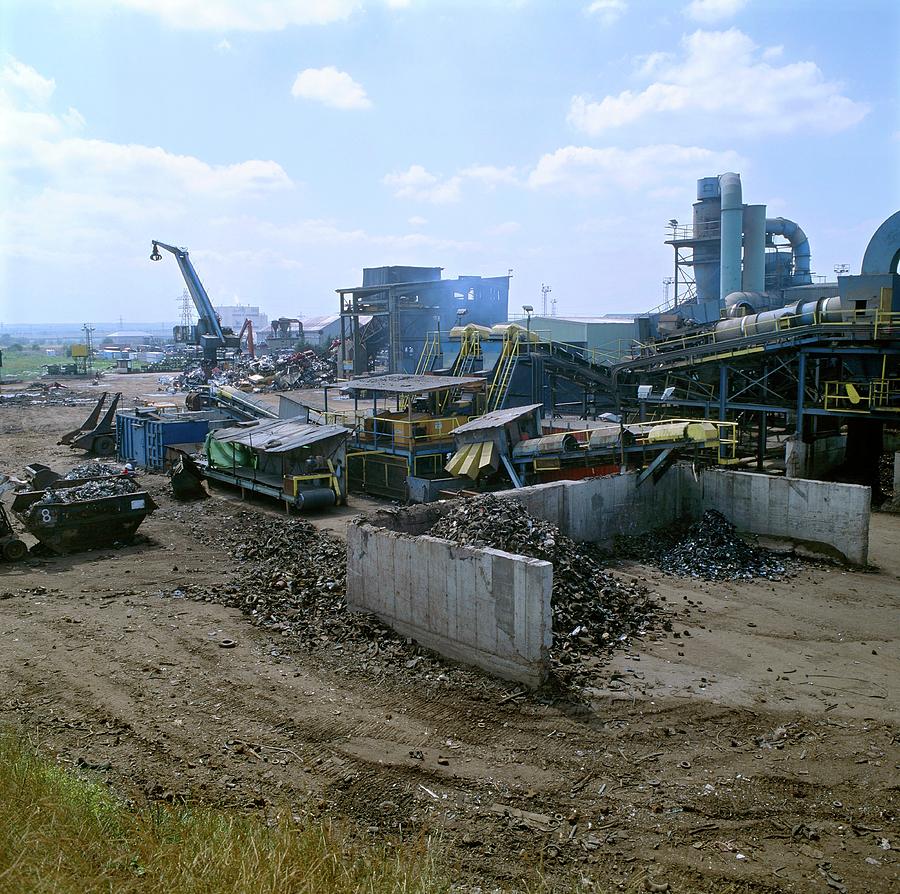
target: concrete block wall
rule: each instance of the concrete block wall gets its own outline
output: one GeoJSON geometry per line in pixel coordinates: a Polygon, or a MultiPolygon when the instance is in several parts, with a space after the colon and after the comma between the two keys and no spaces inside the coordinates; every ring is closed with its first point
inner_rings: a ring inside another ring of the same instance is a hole
{"type": "MultiPolygon", "coordinates": [[[[727,517],[741,531],[787,539],[799,543],[820,545],[849,562],[862,565],[867,562],[871,490],[863,486],[804,479],[775,477],[755,473],[710,469],[703,471],[689,508],[691,516],[711,508],[717,510],[727,517]]],[[[691,470],[682,466],[680,470],[682,480],[691,470]]]]}
{"type": "Polygon", "coordinates": [[[857,565],[867,562],[871,491],[868,487],[796,478],[786,478],[720,469],[706,469],[697,476],[689,464],[680,464],[666,473],[655,484],[649,479],[638,488],[636,473],[536,486],[501,492],[503,496],[521,501],[532,514],[558,525],[563,533],[575,540],[609,544],[616,536],[642,533],[669,524],[681,518],[698,519],[706,509],[718,509],[742,532],[786,539],[796,543],[823,546],[825,552],[857,565]]]}
{"type": "Polygon", "coordinates": [[[541,684],[548,673],[548,652],[552,644],[552,564],[495,550],[463,547],[429,536],[413,536],[359,522],[348,526],[347,602],[350,609],[373,613],[398,632],[451,659],[482,668],[498,676],[533,686],[541,684]]]}

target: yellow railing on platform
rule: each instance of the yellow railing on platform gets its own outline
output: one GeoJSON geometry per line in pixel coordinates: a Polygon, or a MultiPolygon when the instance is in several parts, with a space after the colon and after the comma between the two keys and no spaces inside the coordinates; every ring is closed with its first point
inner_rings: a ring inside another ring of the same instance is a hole
{"type": "Polygon", "coordinates": [[[883,378],[864,382],[842,381],[825,381],[824,409],[828,411],[844,413],[868,413],[875,409],[884,412],[900,412],[900,379],[883,378]]]}

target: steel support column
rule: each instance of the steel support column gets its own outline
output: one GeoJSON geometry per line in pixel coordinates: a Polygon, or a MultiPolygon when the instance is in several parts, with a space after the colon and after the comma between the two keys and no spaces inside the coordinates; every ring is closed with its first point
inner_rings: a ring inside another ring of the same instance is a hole
{"type": "Polygon", "coordinates": [[[806,355],[804,351],[799,351],[798,356],[797,389],[796,430],[797,437],[802,440],[803,432],[803,424],[805,393],[806,363],[806,355]]]}

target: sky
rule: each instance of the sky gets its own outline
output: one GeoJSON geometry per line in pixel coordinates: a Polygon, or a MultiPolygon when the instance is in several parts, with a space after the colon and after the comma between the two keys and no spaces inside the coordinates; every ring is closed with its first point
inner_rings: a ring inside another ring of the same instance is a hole
{"type": "Polygon", "coordinates": [[[758,0],[104,0],[5,0],[0,5],[0,323],[175,320],[183,284],[173,256],[149,262],[152,238],[187,248],[214,304],[255,303],[272,317],[336,313],[336,289],[361,283],[363,267],[394,264],[444,267],[444,276],[512,274],[509,310],[541,305],[541,285],[548,284],[559,316],[645,311],[661,302],[674,259],[663,242],[669,218],[689,222],[698,178],[732,170],[742,174],[744,200],[796,221],[810,238],[814,272],[831,277],[837,263],[857,272],[866,244],[880,222],[900,207],[899,4],[892,0],[766,2],[758,0]]]}

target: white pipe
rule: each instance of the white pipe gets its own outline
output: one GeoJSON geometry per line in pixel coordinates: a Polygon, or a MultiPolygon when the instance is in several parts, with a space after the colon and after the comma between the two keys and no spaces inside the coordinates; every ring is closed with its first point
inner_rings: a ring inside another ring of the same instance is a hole
{"type": "Polygon", "coordinates": [[[740,175],[732,172],[719,175],[721,200],[720,255],[720,294],[723,298],[733,292],[740,291],[742,286],[741,255],[743,212],[742,193],[740,175]]]}

